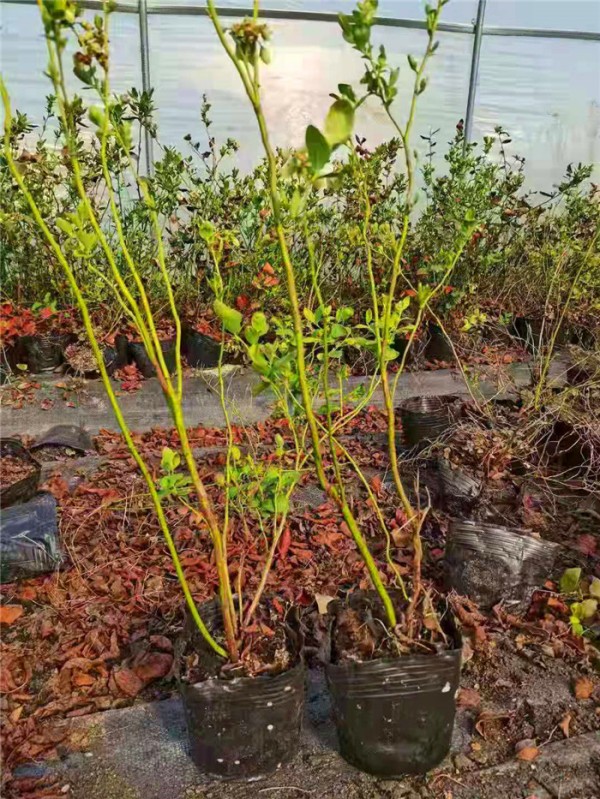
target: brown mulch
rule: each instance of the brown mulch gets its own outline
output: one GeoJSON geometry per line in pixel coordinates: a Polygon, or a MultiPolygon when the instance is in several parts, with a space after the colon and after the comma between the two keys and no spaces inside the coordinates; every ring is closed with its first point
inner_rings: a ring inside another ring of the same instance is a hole
{"type": "Polygon", "coordinates": [[[0,488],[6,488],[25,478],[35,470],[35,465],[28,461],[18,457],[9,455],[5,455],[0,458],[0,488]]]}
{"type": "MultiPolygon", "coordinates": [[[[109,461],[96,474],[70,491],[57,470],[46,486],[59,500],[61,541],[68,563],[57,573],[2,586],[3,607],[22,608],[23,612],[13,611],[10,623],[2,623],[2,666],[0,682],[6,797],[11,795],[10,771],[23,762],[56,756],[65,749],[84,745],[63,722],[67,719],[162,696],[173,691],[174,644],[183,626],[183,600],[168,551],[151,508],[146,487],[119,433],[102,432],[95,441],[98,452],[109,461]]],[[[336,596],[341,589],[370,587],[366,571],[349,532],[337,509],[329,501],[317,506],[307,504],[293,511],[277,552],[266,590],[280,598],[282,610],[288,603],[308,608],[318,595],[336,596]]],[[[555,586],[550,586],[534,609],[536,617],[521,630],[521,619],[483,617],[472,605],[459,603],[454,607],[472,651],[487,652],[491,635],[497,637],[511,631],[551,646],[558,640],[556,656],[585,657],[585,648],[568,633],[568,608],[546,603],[555,586]]],[[[166,513],[193,594],[198,604],[214,595],[218,580],[212,550],[204,524],[186,507],[173,502],[166,513]]],[[[369,479],[393,536],[399,530],[393,550],[394,565],[401,575],[409,574],[411,563],[410,547],[401,535],[404,519],[394,495],[383,482],[388,460],[381,448],[368,443],[368,437],[356,437],[352,445],[353,458],[377,473],[369,479]]],[[[255,527],[247,528],[233,520],[228,549],[231,582],[250,595],[257,586],[265,550],[264,538],[255,527]]],[[[224,466],[225,431],[200,427],[189,430],[192,447],[210,451],[199,463],[200,473],[217,505],[221,497],[214,477],[224,466]]],[[[258,458],[274,458],[276,434],[291,441],[285,420],[270,420],[248,429],[233,428],[237,443],[252,448],[258,458]]],[[[134,437],[157,477],[163,447],[178,448],[178,438],[173,430],[154,430],[134,437]]],[[[391,580],[377,521],[368,501],[354,506],[384,575],[391,580]]],[[[439,577],[440,539],[443,529],[434,515],[423,535],[430,555],[425,578],[439,577]]],[[[386,422],[380,411],[370,407],[353,421],[347,433],[382,433],[386,422]]],[[[315,486],[310,468],[301,480],[304,487],[315,486]]],[[[33,789],[32,798],[48,795],[33,789]]]]}

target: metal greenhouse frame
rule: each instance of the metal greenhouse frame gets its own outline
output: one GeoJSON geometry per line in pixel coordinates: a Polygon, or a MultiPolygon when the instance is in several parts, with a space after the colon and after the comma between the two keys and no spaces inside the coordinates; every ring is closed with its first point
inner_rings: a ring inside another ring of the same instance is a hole
{"type": "MultiPolygon", "coordinates": [[[[481,45],[483,36],[533,37],[538,38],[582,40],[600,42],[600,32],[571,30],[485,26],[486,0],[478,0],[477,14],[473,24],[440,22],[437,29],[441,32],[460,33],[473,36],[472,54],[469,78],[468,98],[464,118],[465,143],[471,139],[478,81],[481,45]]],[[[114,11],[139,15],[140,53],[142,84],[144,90],[151,89],[150,53],[148,15],[191,16],[207,16],[208,12],[204,5],[191,6],[138,0],[137,4],[118,2],[114,4],[114,11]]],[[[337,13],[329,12],[275,9],[261,9],[261,16],[266,19],[281,20],[315,21],[326,23],[338,23],[337,13]]],[[[375,19],[378,26],[413,29],[426,29],[425,21],[385,16],[375,19]]],[[[216,7],[220,16],[239,18],[252,13],[249,7],[216,7]]],[[[153,161],[152,137],[146,131],[145,140],[146,171],[151,172],[153,161]]],[[[101,0],[82,0],[82,6],[91,10],[100,10],[103,6],[101,0]]],[[[37,0],[1,0],[5,3],[33,5],[37,0]]]]}

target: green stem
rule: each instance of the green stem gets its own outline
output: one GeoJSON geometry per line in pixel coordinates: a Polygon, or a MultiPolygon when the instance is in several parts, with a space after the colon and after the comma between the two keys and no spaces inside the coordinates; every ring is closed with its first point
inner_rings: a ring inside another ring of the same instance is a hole
{"type": "Polygon", "coordinates": [[[62,269],[82,315],[83,324],[95,357],[102,381],[112,409],[130,451],[146,482],[157,516],[161,530],[165,538],[189,610],[200,632],[211,648],[222,657],[227,657],[227,653],[211,636],[199,614],[182,567],[152,476],[138,450],[134,442],[112,387],[105,365],[102,351],[95,335],[87,303],[80,289],[73,272],[61,249],[59,244],[45,222],[14,161],[10,143],[12,124],[12,114],[8,94],[3,80],[0,77],[0,88],[5,116],[5,141],[4,154],[13,177],[27,201],[36,222],[54,253],[62,269]]]}
{"type": "Polygon", "coordinates": [[[589,258],[594,251],[600,235],[600,227],[594,235],[590,244],[572,282],[557,323],[554,328],[544,360],[534,395],[534,408],[539,409],[541,402],[542,393],[545,386],[557,338],[572,300],[580,278],[587,263],[589,258]]]}
{"type": "Polygon", "coordinates": [[[248,78],[236,57],[235,51],[226,37],[217,14],[213,0],[208,0],[208,11],[219,39],[241,78],[248,97],[253,107],[268,165],[268,187],[272,206],[275,229],[283,263],[292,317],[297,358],[298,377],[304,409],[309,430],[316,470],[320,485],[339,507],[368,571],[374,586],[384,605],[390,626],[396,626],[396,616],[392,601],[383,583],[374,560],[349,506],[342,498],[338,489],[330,483],[324,469],[318,425],[312,406],[312,399],[307,377],[303,333],[303,327],[295,275],[281,218],[281,208],[279,196],[276,160],[270,142],[258,91],[258,80],[254,85],[248,78]]]}

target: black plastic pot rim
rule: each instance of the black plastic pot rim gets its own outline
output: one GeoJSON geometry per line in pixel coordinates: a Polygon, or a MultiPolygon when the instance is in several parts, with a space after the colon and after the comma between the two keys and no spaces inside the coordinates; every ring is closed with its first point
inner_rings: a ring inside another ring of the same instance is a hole
{"type": "Polygon", "coordinates": [[[454,665],[454,660],[461,651],[461,647],[454,646],[439,653],[402,655],[395,657],[378,658],[368,661],[349,661],[341,663],[327,663],[327,674],[339,683],[344,683],[346,678],[352,682],[351,694],[354,698],[375,699],[387,698],[391,700],[398,697],[434,692],[448,693],[451,689],[450,679],[454,665]],[[400,683],[396,680],[399,667],[407,674],[400,683]],[[443,669],[444,661],[447,661],[448,675],[444,674],[443,669]],[[356,680],[364,676],[366,684],[362,685],[356,680]],[[394,688],[388,687],[393,678],[394,688]]]}
{"type": "MultiPolygon", "coordinates": [[[[159,338],[159,343],[163,349],[171,346],[175,346],[176,342],[176,338],[172,336],[165,338],[159,338]]],[[[132,339],[128,340],[128,344],[140,347],[144,347],[145,351],[145,346],[142,340],[136,339],[136,340],[132,339]]]]}
{"type": "Polygon", "coordinates": [[[469,520],[451,520],[449,531],[452,541],[477,551],[484,550],[490,552],[496,550],[506,552],[506,547],[517,544],[527,548],[532,557],[537,551],[541,555],[553,549],[558,549],[559,545],[553,542],[531,536],[526,530],[519,528],[511,528],[500,525],[469,520]]]}
{"type": "Polygon", "coordinates": [[[400,408],[401,412],[428,415],[442,411],[446,411],[454,404],[461,400],[458,395],[434,395],[432,396],[412,397],[401,403],[400,408]]]}
{"type": "Polygon", "coordinates": [[[448,479],[471,484],[474,490],[480,491],[483,483],[482,479],[472,474],[468,468],[463,466],[458,466],[450,462],[447,458],[440,456],[438,459],[438,468],[443,477],[448,479]]]}
{"type": "Polygon", "coordinates": [[[93,443],[89,435],[85,429],[77,425],[64,425],[60,424],[52,427],[39,437],[29,449],[33,451],[45,446],[49,446],[66,447],[82,454],[93,450],[93,443]]]}
{"type": "MultiPolygon", "coordinates": [[[[285,682],[292,676],[304,671],[304,660],[300,657],[297,662],[285,670],[274,675],[266,674],[261,674],[254,676],[245,676],[226,678],[219,676],[211,676],[204,680],[193,683],[187,681],[181,677],[177,678],[181,688],[189,687],[209,698],[218,695],[221,699],[228,694],[235,699],[235,704],[244,705],[244,699],[237,694],[240,690],[251,686],[255,688],[261,684],[265,690],[265,698],[269,707],[273,704],[268,697],[269,687],[277,687],[278,682],[285,682]]],[[[286,693],[291,691],[292,687],[287,687],[282,690],[286,693]]],[[[247,703],[251,706],[255,706],[255,700],[253,699],[247,703]]]]}
{"type": "MultiPolygon", "coordinates": [[[[270,674],[259,674],[254,677],[234,676],[224,678],[216,675],[196,683],[191,683],[176,672],[177,679],[182,685],[201,685],[212,679],[215,683],[234,684],[239,684],[240,680],[249,680],[249,684],[256,684],[257,679],[271,680],[281,675],[288,674],[297,666],[303,666],[303,638],[301,633],[294,628],[288,619],[294,608],[290,608],[290,612],[281,622],[285,631],[288,651],[291,657],[292,665],[287,669],[274,675],[270,674]]],[[[186,607],[184,619],[184,625],[180,640],[182,647],[191,646],[202,659],[222,664],[223,660],[209,645],[202,635],[191,615],[186,607]]],[[[214,636],[218,636],[223,633],[223,620],[220,599],[215,597],[202,603],[198,608],[199,613],[208,631],[214,636]]],[[[238,603],[238,595],[234,594],[233,599],[234,603],[238,603]]],[[[262,599],[269,599],[267,595],[262,599]]]]}

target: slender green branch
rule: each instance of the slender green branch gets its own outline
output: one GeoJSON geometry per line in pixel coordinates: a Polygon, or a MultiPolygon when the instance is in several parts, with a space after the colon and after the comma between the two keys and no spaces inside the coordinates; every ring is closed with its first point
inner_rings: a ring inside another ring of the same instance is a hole
{"type": "Polygon", "coordinates": [[[539,379],[534,394],[534,408],[539,409],[541,402],[542,394],[546,384],[547,378],[556,344],[557,338],[560,332],[567,312],[569,308],[580,279],[591,255],[595,252],[600,234],[600,227],[595,233],[576,273],[572,281],[560,314],[551,336],[542,366],[539,379]]]}
{"type": "Polygon", "coordinates": [[[4,154],[12,176],[28,203],[35,221],[45,237],[62,269],[79,308],[86,333],[90,342],[107,396],[125,440],[146,482],[159,523],[162,532],[165,538],[189,610],[201,634],[214,651],[223,657],[228,655],[211,636],[199,614],[177,552],[153,478],[137,448],[120,407],[107,372],[102,351],[96,337],[86,301],[81,291],[70,266],[62,251],[60,245],[45,222],[13,159],[11,144],[12,114],[8,94],[3,80],[0,77],[0,87],[5,117],[4,154]]]}

